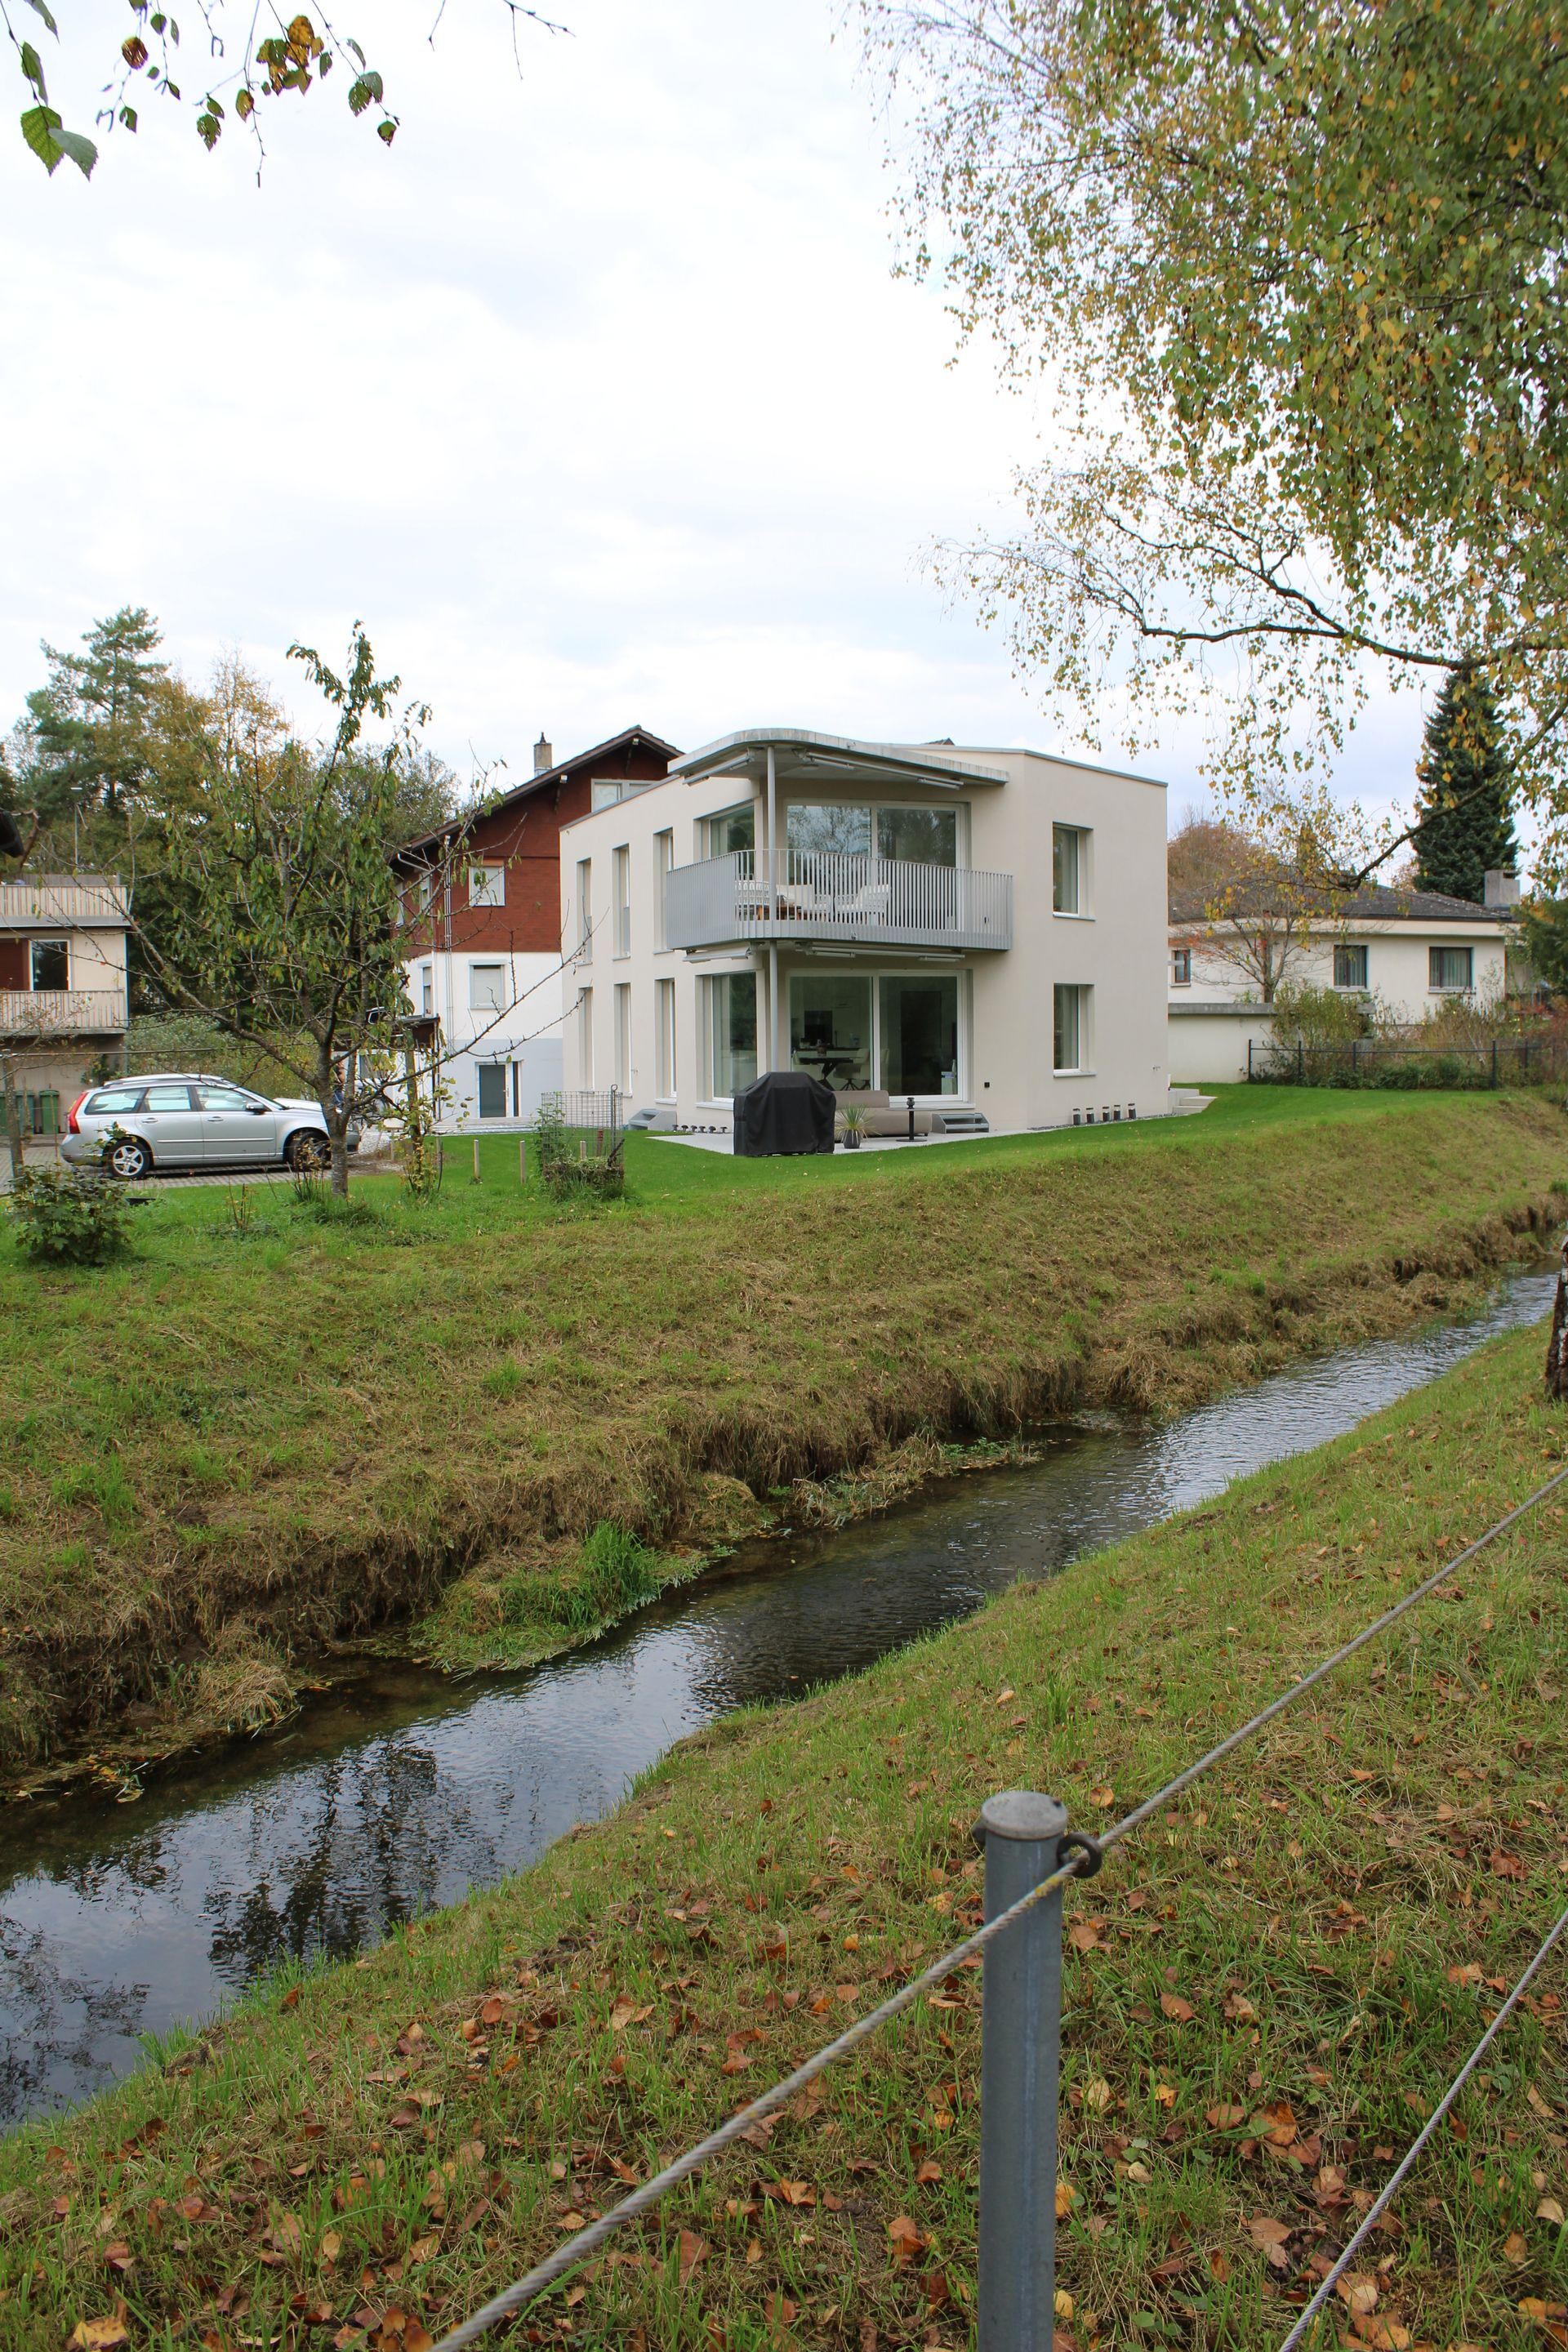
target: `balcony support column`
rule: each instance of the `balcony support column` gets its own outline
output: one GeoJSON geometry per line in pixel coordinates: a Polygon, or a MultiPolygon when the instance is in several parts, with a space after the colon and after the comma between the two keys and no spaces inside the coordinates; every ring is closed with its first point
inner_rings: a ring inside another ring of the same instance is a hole
{"type": "Polygon", "coordinates": [[[768,1068],[775,1071],[784,1066],[780,1059],[779,1040],[779,971],[777,945],[773,942],[769,948],[768,1013],[769,1018],[768,1068]]]}

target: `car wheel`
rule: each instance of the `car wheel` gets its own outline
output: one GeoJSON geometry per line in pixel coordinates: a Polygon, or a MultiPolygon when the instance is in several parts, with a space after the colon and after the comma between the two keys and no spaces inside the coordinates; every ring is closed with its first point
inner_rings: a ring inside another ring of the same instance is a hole
{"type": "Polygon", "coordinates": [[[144,1144],[133,1139],[126,1139],[113,1143],[107,1155],[106,1165],[114,1176],[127,1181],[136,1181],[149,1173],[153,1166],[152,1156],[144,1144]]]}
{"type": "Polygon", "coordinates": [[[287,1165],[296,1172],[320,1172],[329,1165],[331,1153],[328,1139],[316,1130],[300,1130],[290,1136],[286,1143],[284,1155],[287,1165]]]}

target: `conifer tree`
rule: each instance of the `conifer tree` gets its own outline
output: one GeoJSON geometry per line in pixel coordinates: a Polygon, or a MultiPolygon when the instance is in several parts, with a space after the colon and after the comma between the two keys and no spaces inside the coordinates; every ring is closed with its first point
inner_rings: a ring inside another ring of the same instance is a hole
{"type": "Polygon", "coordinates": [[[1427,723],[1417,773],[1422,788],[1417,803],[1418,824],[1413,837],[1419,887],[1477,902],[1483,900],[1485,873],[1491,868],[1513,869],[1518,858],[1509,774],[1495,701],[1484,677],[1457,669],[1447,674],[1437,703],[1427,723]]]}

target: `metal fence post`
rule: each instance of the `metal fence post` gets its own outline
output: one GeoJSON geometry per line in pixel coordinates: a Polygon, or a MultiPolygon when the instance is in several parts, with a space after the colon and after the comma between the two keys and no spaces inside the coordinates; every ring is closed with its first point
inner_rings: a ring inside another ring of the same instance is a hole
{"type": "Polygon", "coordinates": [[[1499,1083],[1499,1070],[1498,1042],[1495,1038],[1491,1041],[1490,1060],[1491,1064],[1490,1074],[1490,1090],[1497,1090],[1499,1083]]]}
{"type": "MultiPolygon", "coordinates": [[[[986,1948],[984,1970],[978,2301],[978,2352],[1051,2352],[1054,2320],[1062,1894],[1045,1898],[986,1948]]],[[[985,1852],[984,1906],[987,1920],[1005,1909],[1057,1868],[1058,1843],[1069,1823],[1066,1809],[1049,1795],[1013,1790],[987,1800],[976,1828],[985,1852]]]]}
{"type": "Polygon", "coordinates": [[[1304,1083],[1304,1039],[1299,1035],[1297,1058],[1298,1064],[1297,1083],[1300,1084],[1304,1083]]]}

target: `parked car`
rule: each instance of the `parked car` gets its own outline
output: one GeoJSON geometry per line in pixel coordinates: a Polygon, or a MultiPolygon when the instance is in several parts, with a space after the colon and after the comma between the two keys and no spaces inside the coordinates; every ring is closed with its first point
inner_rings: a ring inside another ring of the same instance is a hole
{"type": "MultiPolygon", "coordinates": [[[[60,1147],[61,1158],[76,1165],[104,1165],[116,1176],[133,1181],[156,1170],[174,1171],[195,1168],[280,1166],[300,1171],[325,1168],[330,1159],[330,1139],[320,1104],[302,1098],[271,1098],[208,1074],[161,1073],[110,1081],[85,1092],[71,1108],[60,1147]]],[[[360,1141],[357,1128],[350,1127],[350,1149],[360,1141]]]]}

